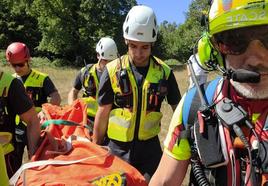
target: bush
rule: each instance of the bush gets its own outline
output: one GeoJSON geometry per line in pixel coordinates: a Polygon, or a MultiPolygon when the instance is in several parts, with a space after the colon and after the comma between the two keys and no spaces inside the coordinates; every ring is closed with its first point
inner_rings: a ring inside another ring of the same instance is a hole
{"type": "Polygon", "coordinates": [[[170,66],[183,65],[183,63],[175,59],[167,59],[169,60],[165,60],[165,63],[169,65],[170,66]]]}
{"type": "Polygon", "coordinates": [[[70,61],[63,59],[58,58],[54,60],[53,59],[52,65],[55,67],[72,67],[72,63],[70,61]]]}
{"type": "Polygon", "coordinates": [[[47,66],[52,67],[53,65],[49,59],[45,57],[32,57],[31,60],[32,67],[42,67],[47,66]]]}
{"type": "Polygon", "coordinates": [[[5,50],[0,50],[0,62],[5,65],[7,64],[5,56],[5,50]]]}
{"type": "MultiPolygon", "coordinates": [[[[50,67],[53,66],[53,65],[49,59],[45,57],[32,57],[31,60],[31,64],[33,67],[37,67],[50,66],[50,67]]],[[[1,64],[5,66],[6,64],[7,66],[7,63],[5,55],[5,50],[0,50],[0,60],[1,64]]]]}

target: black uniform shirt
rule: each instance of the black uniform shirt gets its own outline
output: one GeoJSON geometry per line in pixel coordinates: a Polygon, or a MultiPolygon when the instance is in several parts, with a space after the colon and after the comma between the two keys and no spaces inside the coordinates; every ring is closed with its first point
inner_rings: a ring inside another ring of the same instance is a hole
{"type": "MultiPolygon", "coordinates": [[[[57,90],[54,84],[51,79],[47,76],[44,80],[42,90],[42,95],[46,96],[44,97],[49,97],[50,94],[56,91],[57,91],[57,90]]],[[[18,77],[18,79],[21,79],[24,84],[30,74],[27,75],[19,77],[21,78],[18,77]]]]}
{"type": "MultiPolygon", "coordinates": [[[[105,69],[101,78],[99,86],[98,102],[100,106],[101,105],[112,104],[114,101],[114,93],[111,84],[107,68],[105,66],[105,69]]],[[[174,105],[178,104],[181,98],[180,92],[173,71],[171,71],[169,76],[168,79],[168,91],[167,100],[170,105],[174,105]]],[[[148,70],[148,66],[146,67],[138,67],[138,68],[133,66],[132,69],[134,75],[137,82],[137,86],[139,87],[145,78],[147,74],[148,70]]]]}
{"type": "Polygon", "coordinates": [[[0,131],[8,131],[12,133],[13,135],[15,132],[15,118],[16,114],[20,115],[26,112],[33,107],[33,103],[32,101],[26,93],[25,89],[21,81],[15,78],[11,83],[10,87],[9,87],[6,105],[7,109],[7,113],[8,113],[7,117],[8,128],[6,128],[7,126],[5,125],[0,125],[0,131]]]}
{"type": "MultiPolygon", "coordinates": [[[[76,77],[74,82],[73,87],[78,90],[81,90],[83,86],[84,74],[84,72],[83,74],[81,70],[80,70],[76,77]]],[[[100,79],[100,78],[102,75],[102,71],[96,70],[98,79],[100,79]]]]}
{"type": "Polygon", "coordinates": [[[25,89],[23,85],[18,79],[14,79],[11,84],[9,89],[7,102],[7,106],[10,110],[9,114],[19,114],[19,115],[24,113],[33,107],[33,103],[29,97],[26,93],[25,89]]]}

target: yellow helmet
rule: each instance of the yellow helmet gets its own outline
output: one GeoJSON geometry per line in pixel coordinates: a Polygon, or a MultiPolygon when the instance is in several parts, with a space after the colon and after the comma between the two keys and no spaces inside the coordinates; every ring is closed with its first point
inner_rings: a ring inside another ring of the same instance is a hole
{"type": "Polygon", "coordinates": [[[268,0],[213,0],[209,13],[209,34],[213,35],[220,32],[233,29],[244,27],[268,24],[268,0]]]}

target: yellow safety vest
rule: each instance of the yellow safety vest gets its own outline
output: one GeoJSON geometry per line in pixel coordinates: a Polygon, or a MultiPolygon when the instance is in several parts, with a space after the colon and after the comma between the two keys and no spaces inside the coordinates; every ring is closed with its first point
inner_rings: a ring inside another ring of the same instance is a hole
{"type": "MultiPolygon", "coordinates": [[[[5,102],[7,102],[7,98],[10,85],[14,78],[11,75],[0,71],[0,107],[1,113],[0,113],[2,116],[0,117],[4,119],[4,116],[2,115],[8,115],[7,106],[5,102]]],[[[0,125],[3,125],[4,131],[0,131],[5,136],[12,139],[12,133],[8,131],[13,131],[11,130],[7,130],[13,127],[10,126],[12,121],[0,121],[0,122],[4,122],[0,125]]],[[[4,146],[3,145],[4,151],[6,154],[14,150],[13,144],[9,143],[4,146]]]]}
{"type": "Polygon", "coordinates": [[[88,116],[95,117],[96,113],[98,109],[98,105],[97,101],[98,93],[97,91],[99,86],[99,80],[97,76],[96,69],[96,64],[92,65],[94,66],[87,66],[81,69],[82,73],[81,72],[83,79],[82,83],[83,87],[83,98],[82,98],[87,104],[87,112],[88,116]],[[89,86],[93,86],[89,84],[92,83],[94,83],[95,89],[95,95],[89,95],[86,93],[89,86]],[[90,78],[94,78],[93,79],[94,82],[90,82],[90,78]]]}
{"type": "Polygon", "coordinates": [[[0,145],[0,171],[1,169],[0,174],[0,185],[3,186],[8,186],[9,182],[9,179],[7,173],[5,161],[3,147],[2,149],[2,145],[0,145]]]}
{"type": "MultiPolygon", "coordinates": [[[[160,122],[162,117],[162,113],[157,111],[147,111],[147,94],[149,93],[150,83],[157,83],[161,80],[166,76],[166,80],[168,78],[171,70],[164,62],[157,58],[154,58],[157,60],[150,59],[150,63],[147,75],[143,82],[142,91],[142,97],[138,98],[138,89],[136,83],[136,81],[131,69],[128,55],[124,55],[126,56],[121,57],[122,61],[122,68],[126,69],[130,82],[132,90],[133,102],[132,108],[117,108],[113,109],[110,113],[109,120],[108,129],[107,133],[109,138],[124,142],[129,142],[134,139],[134,135],[137,115],[138,103],[138,99],[141,99],[141,112],[139,124],[138,139],[141,140],[146,140],[156,136],[160,131],[160,122]]],[[[118,94],[122,94],[119,84],[117,74],[121,70],[120,60],[118,59],[112,62],[111,62],[106,65],[109,75],[111,81],[111,85],[115,95],[118,94]]]]}
{"type": "MultiPolygon", "coordinates": [[[[24,83],[24,86],[29,96],[34,103],[36,112],[40,112],[42,108],[42,104],[46,102],[46,100],[40,100],[42,99],[40,94],[42,90],[41,90],[43,86],[45,78],[48,76],[47,74],[40,72],[36,70],[32,69],[30,75],[29,75],[24,83]],[[28,90],[32,88],[34,90],[28,90]]],[[[16,117],[16,122],[17,126],[20,122],[20,119],[18,115],[16,117]]],[[[15,73],[12,75],[17,78],[18,78],[18,75],[15,73]]],[[[26,123],[22,122],[22,123],[26,125],[26,123]]]]}
{"type": "Polygon", "coordinates": [[[10,142],[11,142],[12,138],[12,134],[8,132],[0,132],[0,171],[0,185],[3,186],[8,186],[9,184],[9,179],[7,173],[6,167],[5,160],[4,156],[13,150],[15,150],[14,149],[10,142]]]}
{"type": "MultiPolygon", "coordinates": [[[[12,123],[7,122],[6,124],[5,122],[7,121],[0,121],[1,122],[3,122],[3,125],[6,125],[2,128],[6,128],[8,130],[4,131],[0,131],[0,178],[0,185],[4,185],[4,186],[8,185],[8,177],[6,169],[5,160],[4,155],[9,153],[13,151],[15,149],[14,148],[11,142],[12,138],[12,133],[7,131],[10,129],[12,123]]],[[[2,114],[8,115],[7,108],[5,104],[2,102],[6,102],[10,85],[14,78],[10,75],[1,71],[0,72],[0,100],[1,98],[0,109],[2,114]]],[[[0,118],[5,118],[3,117],[2,117],[0,118]]]]}
{"type": "MultiPolygon", "coordinates": [[[[30,97],[34,103],[35,107],[37,112],[41,111],[41,105],[47,101],[42,100],[40,93],[42,88],[43,88],[45,79],[48,75],[44,73],[38,71],[34,69],[32,69],[30,75],[29,75],[24,83],[24,87],[28,90],[28,88],[33,88],[36,90],[31,90],[35,92],[27,91],[27,93],[30,97]]],[[[16,74],[12,75],[17,78],[19,76],[16,74]]]]}

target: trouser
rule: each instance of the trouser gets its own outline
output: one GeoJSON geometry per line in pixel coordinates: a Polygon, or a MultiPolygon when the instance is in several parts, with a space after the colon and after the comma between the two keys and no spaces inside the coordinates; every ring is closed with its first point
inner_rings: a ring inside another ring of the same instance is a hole
{"type": "Polygon", "coordinates": [[[113,154],[120,157],[121,158],[126,161],[140,171],[148,182],[150,182],[149,181],[156,170],[160,161],[162,155],[162,151],[158,137],[159,136],[157,136],[147,140],[142,141],[140,140],[134,140],[131,142],[121,142],[114,140],[110,140],[108,144],[109,148],[110,147],[113,154]]]}

